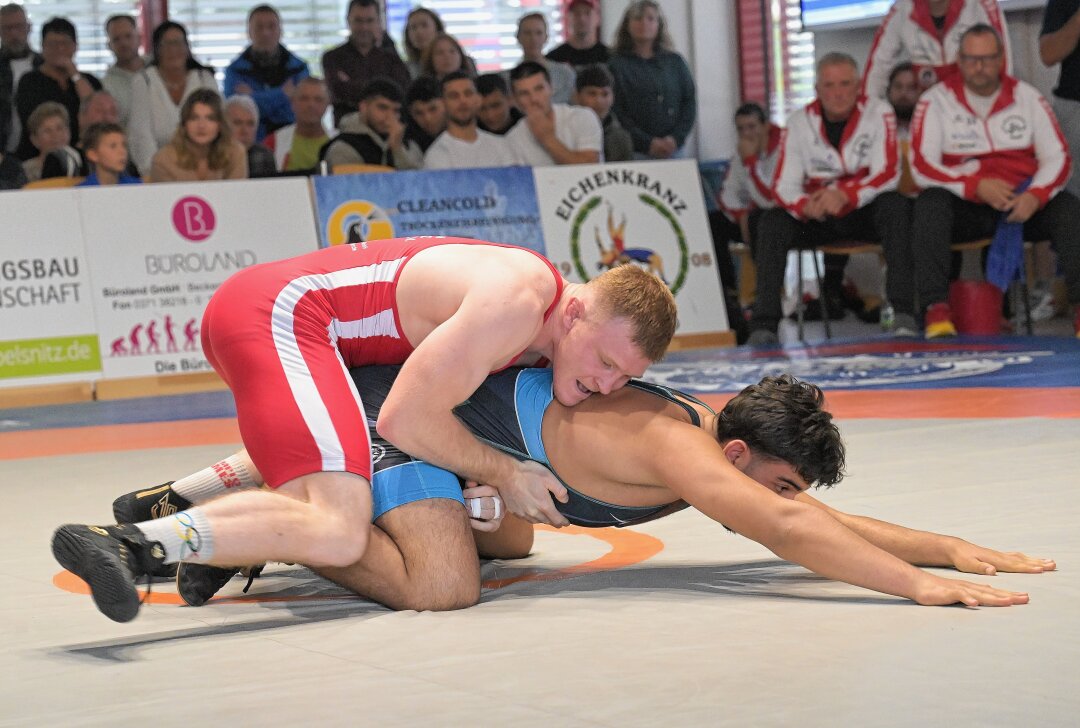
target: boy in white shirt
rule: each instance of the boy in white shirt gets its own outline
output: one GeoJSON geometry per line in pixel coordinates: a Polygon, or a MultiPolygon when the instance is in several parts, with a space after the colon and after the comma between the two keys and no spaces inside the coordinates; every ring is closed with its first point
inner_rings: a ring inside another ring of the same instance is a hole
{"type": "Polygon", "coordinates": [[[512,91],[516,102],[525,115],[505,137],[518,164],[532,166],[599,163],[603,161],[603,129],[600,121],[593,109],[551,103],[552,89],[548,73],[542,65],[532,62],[524,62],[511,71],[512,91]]]}

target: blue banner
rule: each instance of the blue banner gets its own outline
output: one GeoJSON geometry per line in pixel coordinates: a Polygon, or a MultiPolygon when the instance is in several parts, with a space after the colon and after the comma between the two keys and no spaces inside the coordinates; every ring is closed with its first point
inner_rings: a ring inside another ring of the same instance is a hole
{"type": "Polygon", "coordinates": [[[396,172],[320,177],[313,178],[321,246],[388,238],[427,235],[459,236],[513,244],[545,253],[533,173],[529,167],[396,172]]]}

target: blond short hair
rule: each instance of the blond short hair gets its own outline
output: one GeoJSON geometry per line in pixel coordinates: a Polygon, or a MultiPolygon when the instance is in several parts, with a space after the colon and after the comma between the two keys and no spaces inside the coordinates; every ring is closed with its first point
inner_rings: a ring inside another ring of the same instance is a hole
{"type": "Polygon", "coordinates": [[[633,264],[618,266],[589,281],[587,285],[596,291],[602,313],[612,318],[626,318],[633,327],[633,342],[650,361],[658,361],[663,358],[677,327],[677,307],[674,297],[666,284],[657,276],[633,264]]]}

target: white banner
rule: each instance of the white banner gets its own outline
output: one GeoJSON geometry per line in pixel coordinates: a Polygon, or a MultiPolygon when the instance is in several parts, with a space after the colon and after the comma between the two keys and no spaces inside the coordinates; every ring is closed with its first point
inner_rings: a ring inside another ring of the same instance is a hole
{"type": "Polygon", "coordinates": [[[0,386],[21,386],[96,379],[100,376],[101,364],[93,312],[90,305],[91,288],[74,190],[44,190],[0,193],[0,218],[3,222],[3,243],[0,249],[0,386]]]}
{"type": "Polygon", "coordinates": [[[143,376],[208,371],[212,369],[202,354],[199,333],[202,313],[211,295],[225,279],[243,267],[309,252],[318,248],[312,203],[306,178],[238,182],[210,182],[93,188],[82,191],[80,211],[94,288],[92,297],[98,326],[103,371],[106,378],[143,376]]]}
{"type": "Polygon", "coordinates": [[[729,329],[726,316],[697,167],[693,159],[658,162],[652,161],[597,165],[577,165],[536,168],[534,172],[547,256],[569,281],[584,282],[616,264],[637,264],[661,276],[675,294],[679,309],[679,334],[711,333],[729,329]]]}

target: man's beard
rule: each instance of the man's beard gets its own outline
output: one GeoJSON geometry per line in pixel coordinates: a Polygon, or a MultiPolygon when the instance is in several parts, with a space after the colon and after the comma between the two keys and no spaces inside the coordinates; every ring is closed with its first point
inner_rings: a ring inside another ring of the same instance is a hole
{"type": "Polygon", "coordinates": [[[912,118],[915,106],[894,106],[894,112],[898,121],[904,123],[909,123],[912,118]]]}

